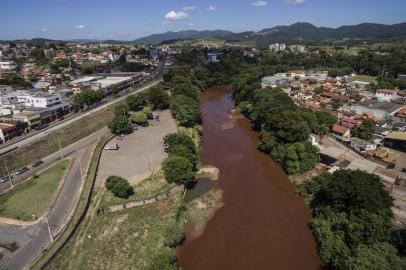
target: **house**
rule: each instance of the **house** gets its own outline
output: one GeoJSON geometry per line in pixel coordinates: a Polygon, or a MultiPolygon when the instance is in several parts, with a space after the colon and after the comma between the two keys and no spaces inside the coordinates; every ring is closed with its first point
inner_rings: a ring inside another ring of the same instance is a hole
{"type": "Polygon", "coordinates": [[[336,124],[334,125],[333,126],[331,132],[334,137],[342,141],[348,141],[350,137],[350,129],[341,125],[336,124]]]}
{"type": "Polygon", "coordinates": [[[375,143],[366,141],[359,138],[353,137],[355,138],[351,138],[351,141],[350,146],[357,151],[361,153],[365,153],[369,151],[375,150],[377,146],[375,143]]]}
{"type": "Polygon", "coordinates": [[[398,90],[386,89],[378,89],[376,92],[375,96],[378,100],[385,101],[389,102],[397,97],[398,90]]]}
{"type": "Polygon", "coordinates": [[[390,148],[398,150],[404,152],[406,152],[406,132],[393,131],[385,137],[384,142],[384,146],[390,148]]]}
{"type": "Polygon", "coordinates": [[[356,120],[351,118],[345,117],[344,116],[341,120],[341,124],[346,127],[350,129],[355,128],[359,125],[359,122],[356,120]]]}
{"type": "Polygon", "coordinates": [[[406,123],[406,105],[402,107],[395,115],[394,121],[395,120],[396,120],[400,122],[406,123]]]}

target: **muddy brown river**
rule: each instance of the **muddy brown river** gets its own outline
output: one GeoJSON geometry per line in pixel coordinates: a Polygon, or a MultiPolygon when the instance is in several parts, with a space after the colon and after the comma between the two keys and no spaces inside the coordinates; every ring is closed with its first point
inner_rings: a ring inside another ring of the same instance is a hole
{"type": "Polygon", "coordinates": [[[295,193],[294,185],[290,182],[283,170],[268,156],[257,150],[258,134],[252,130],[249,120],[232,111],[234,107],[231,95],[231,91],[223,87],[215,87],[203,93],[201,99],[201,105],[204,117],[203,126],[203,139],[204,145],[202,155],[203,165],[213,165],[220,169],[219,186],[223,192],[223,205],[208,222],[202,235],[195,237],[192,232],[187,233],[188,240],[177,251],[179,265],[185,270],[217,270],[236,269],[254,270],[271,269],[314,270],[319,269],[320,261],[317,254],[315,241],[308,226],[311,218],[310,211],[300,196],[295,193]]]}

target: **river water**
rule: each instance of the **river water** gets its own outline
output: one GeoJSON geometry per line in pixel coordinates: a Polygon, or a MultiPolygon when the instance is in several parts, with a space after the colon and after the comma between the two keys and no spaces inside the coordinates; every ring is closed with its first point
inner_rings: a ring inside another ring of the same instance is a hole
{"type": "Polygon", "coordinates": [[[315,241],[308,226],[311,218],[310,210],[299,195],[295,193],[294,185],[290,182],[283,170],[268,156],[257,150],[258,134],[251,130],[250,122],[232,109],[234,108],[230,90],[223,87],[216,87],[203,92],[201,99],[201,105],[203,113],[203,144],[202,161],[204,165],[211,165],[220,169],[219,186],[223,192],[223,205],[208,222],[202,235],[195,237],[192,232],[187,232],[187,241],[177,251],[179,265],[185,270],[222,270],[231,269],[236,270],[243,269],[248,270],[277,269],[312,270],[319,269],[320,261],[317,254],[315,241]]]}

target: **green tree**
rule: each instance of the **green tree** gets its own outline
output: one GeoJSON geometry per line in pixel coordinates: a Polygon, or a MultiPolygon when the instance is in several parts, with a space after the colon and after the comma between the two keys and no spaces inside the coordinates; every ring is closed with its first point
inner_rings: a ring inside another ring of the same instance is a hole
{"type": "Polygon", "coordinates": [[[121,103],[123,104],[116,105],[114,108],[114,115],[117,116],[119,115],[126,116],[128,115],[128,113],[130,110],[129,106],[125,103],[121,103]]]}
{"type": "Polygon", "coordinates": [[[160,86],[156,86],[151,88],[148,94],[149,94],[149,101],[154,109],[164,110],[165,109],[169,108],[169,96],[167,92],[161,87],[160,86]]]}
{"type": "Polygon", "coordinates": [[[364,120],[359,127],[354,130],[355,135],[359,138],[362,139],[367,140],[371,140],[373,137],[375,126],[376,125],[374,120],[368,118],[364,120]]]}
{"type": "Polygon", "coordinates": [[[106,179],[105,183],[105,187],[117,197],[122,198],[127,198],[133,194],[133,190],[126,179],[123,178],[118,176],[110,176],[106,179]]]}
{"type": "Polygon", "coordinates": [[[389,194],[385,189],[378,176],[364,172],[359,170],[355,171],[347,170],[340,170],[332,173],[332,179],[316,193],[313,203],[315,208],[324,206],[328,206],[339,212],[350,212],[364,209],[376,213],[381,213],[388,218],[392,216],[390,209],[392,205],[392,200],[389,194]]]}
{"type": "Polygon", "coordinates": [[[124,134],[131,132],[131,124],[129,120],[126,116],[121,115],[117,115],[116,117],[115,115],[108,125],[108,127],[112,133],[117,135],[124,134]]]}
{"type": "Polygon", "coordinates": [[[185,157],[177,156],[170,156],[163,162],[163,170],[167,183],[175,183],[181,185],[189,186],[190,184],[194,182],[195,178],[195,173],[193,167],[193,165],[190,160],[186,159],[185,157]]]}
{"type": "Polygon", "coordinates": [[[194,143],[192,139],[187,135],[183,133],[172,133],[167,135],[166,135],[163,140],[164,146],[165,146],[165,150],[167,153],[171,153],[174,147],[178,145],[183,145],[187,147],[192,153],[196,153],[196,148],[194,143]]]}
{"type": "Polygon", "coordinates": [[[186,146],[186,145],[179,144],[172,147],[171,148],[169,154],[173,156],[179,156],[184,157],[190,161],[194,165],[194,169],[196,168],[198,159],[196,153],[194,153],[194,151],[186,146]]]}
{"type": "Polygon", "coordinates": [[[126,102],[132,111],[138,111],[142,110],[142,108],[148,104],[148,95],[145,93],[137,93],[137,94],[129,96],[126,98],[126,102]]]}

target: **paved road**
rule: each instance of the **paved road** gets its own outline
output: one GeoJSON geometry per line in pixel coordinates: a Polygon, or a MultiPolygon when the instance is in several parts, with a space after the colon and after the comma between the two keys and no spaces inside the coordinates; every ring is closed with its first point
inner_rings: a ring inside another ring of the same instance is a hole
{"type": "Polygon", "coordinates": [[[81,119],[105,108],[111,105],[121,101],[130,95],[140,92],[144,91],[152,86],[157,84],[163,80],[158,78],[156,81],[140,88],[123,96],[106,103],[93,109],[78,115],[68,120],[62,122],[54,126],[49,127],[46,131],[42,131],[40,132],[25,138],[22,140],[6,146],[0,149],[0,155],[9,151],[10,151],[16,147],[20,147],[36,141],[45,136],[50,132],[57,130],[75,122],[81,119]]]}
{"type": "MultiPolygon", "coordinates": [[[[80,197],[83,181],[81,175],[81,168],[83,175],[86,175],[86,171],[94,149],[98,142],[98,134],[96,133],[62,150],[65,158],[70,158],[73,163],[70,171],[66,178],[65,182],[62,187],[54,205],[48,214],[48,218],[53,237],[55,237],[66,224],[80,197]]],[[[50,237],[46,223],[43,221],[38,224],[31,226],[5,225],[0,224],[0,242],[5,240],[9,243],[15,241],[19,244],[20,248],[14,252],[11,258],[1,269],[22,269],[34,261],[50,243],[50,237]],[[14,234],[15,238],[9,236],[14,234]]],[[[60,160],[59,153],[44,159],[43,167],[51,166],[60,160]]],[[[103,134],[107,132],[106,128],[99,133],[103,134]]]]}

